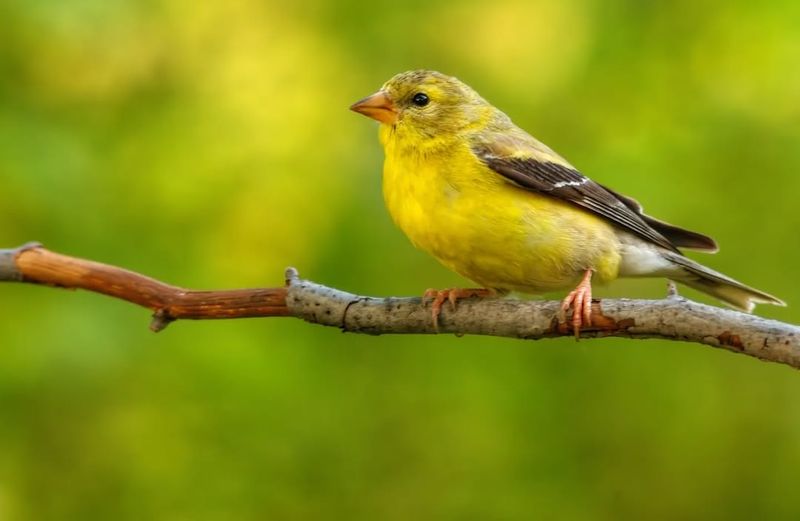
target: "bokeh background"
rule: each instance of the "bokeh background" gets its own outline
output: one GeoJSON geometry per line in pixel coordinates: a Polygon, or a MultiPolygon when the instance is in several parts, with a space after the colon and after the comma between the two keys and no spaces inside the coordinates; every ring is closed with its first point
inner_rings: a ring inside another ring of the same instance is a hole
{"type": "MultiPolygon", "coordinates": [[[[465,283],[409,244],[386,216],[380,193],[381,152],[374,122],[347,111],[348,104],[374,91],[394,73],[422,66],[457,75],[592,177],[642,201],[651,214],[716,236],[723,250],[706,263],[787,300],[789,308],[759,307],[762,315],[800,323],[800,210],[800,2],[539,0],[362,2],[130,0],[1,0],[0,5],[0,248],[38,239],[53,250],[121,265],[185,287],[220,288],[281,285],[284,266],[295,265],[307,278],[362,294],[403,295],[465,283]]],[[[147,311],[97,295],[8,284],[0,286],[0,503],[1,520],[524,519],[572,520],[667,519],[797,519],[800,514],[800,374],[794,370],[698,345],[624,340],[528,342],[476,337],[362,337],[286,319],[177,323],[158,335],[149,332],[147,311]]],[[[598,291],[601,296],[663,296],[664,281],[621,281],[598,291]]]]}

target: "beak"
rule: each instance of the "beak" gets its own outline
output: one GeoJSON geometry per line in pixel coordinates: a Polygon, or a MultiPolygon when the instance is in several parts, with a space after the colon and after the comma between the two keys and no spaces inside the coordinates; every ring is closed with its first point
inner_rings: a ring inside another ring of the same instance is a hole
{"type": "Polygon", "coordinates": [[[376,93],[361,100],[352,105],[350,109],[385,124],[392,125],[397,122],[398,112],[393,103],[385,91],[381,90],[376,93]]]}

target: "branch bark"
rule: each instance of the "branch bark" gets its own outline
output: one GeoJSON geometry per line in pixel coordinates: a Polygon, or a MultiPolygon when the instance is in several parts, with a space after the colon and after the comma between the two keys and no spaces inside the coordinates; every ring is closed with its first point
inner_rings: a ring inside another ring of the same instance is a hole
{"type": "MultiPolygon", "coordinates": [[[[455,310],[443,308],[438,330],[432,324],[430,308],[419,298],[380,298],[359,296],[301,279],[294,268],[287,269],[285,287],[212,291],[189,290],[170,285],[125,269],[55,253],[32,242],[19,248],[0,250],[0,282],[21,282],[92,291],[127,301],[154,311],[151,330],[160,331],[174,320],[290,316],[321,325],[337,327],[347,332],[371,334],[428,334],[439,333],[488,335],[528,339],[538,339],[572,335],[571,328],[556,319],[560,302],[502,299],[462,300],[455,310]]],[[[593,302],[593,327],[581,329],[581,338],[607,337],[654,338],[694,342],[800,368],[800,327],[691,301],[672,293],[662,300],[609,299],[593,302]]]]}

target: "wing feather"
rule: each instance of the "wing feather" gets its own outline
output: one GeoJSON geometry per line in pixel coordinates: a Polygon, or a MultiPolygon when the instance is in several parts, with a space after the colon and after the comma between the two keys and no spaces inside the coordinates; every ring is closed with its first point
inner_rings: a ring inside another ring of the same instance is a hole
{"type": "Polygon", "coordinates": [[[473,148],[473,153],[491,169],[519,187],[556,198],[585,209],[648,241],[671,251],[678,252],[677,245],[648,223],[647,218],[656,221],[641,213],[641,208],[635,200],[622,197],[590,179],[568,165],[546,160],[540,161],[533,157],[523,157],[504,155],[489,147],[483,145],[473,148]]]}
{"type": "Polygon", "coordinates": [[[703,234],[682,228],[665,222],[645,214],[640,203],[634,199],[623,195],[607,187],[600,185],[619,199],[630,208],[641,216],[644,221],[676,246],[710,253],[714,253],[718,251],[718,245],[714,239],[703,234]]]}

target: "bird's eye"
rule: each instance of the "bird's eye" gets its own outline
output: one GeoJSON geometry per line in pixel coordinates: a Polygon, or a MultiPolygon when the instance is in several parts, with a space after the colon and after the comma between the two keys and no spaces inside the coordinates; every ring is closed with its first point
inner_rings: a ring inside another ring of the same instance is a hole
{"type": "Polygon", "coordinates": [[[425,93],[419,92],[412,97],[412,101],[415,105],[419,107],[423,107],[427,105],[430,101],[429,97],[425,93]]]}

